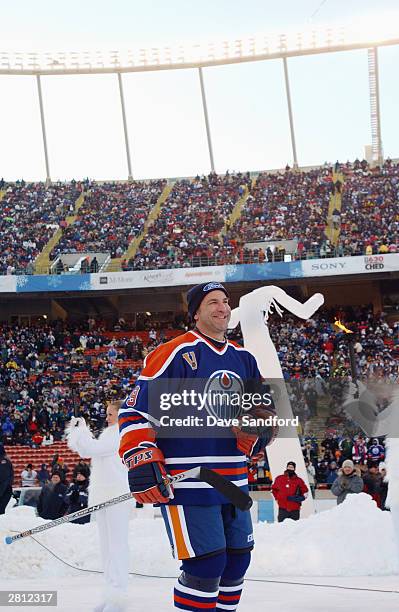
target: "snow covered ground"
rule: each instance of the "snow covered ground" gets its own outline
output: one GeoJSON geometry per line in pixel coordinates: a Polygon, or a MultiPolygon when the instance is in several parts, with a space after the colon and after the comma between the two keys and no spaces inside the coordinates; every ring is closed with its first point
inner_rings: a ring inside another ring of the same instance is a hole
{"type": "MultiPolygon", "coordinates": [[[[255,524],[256,547],[239,611],[244,612],[259,610],[285,612],[351,610],[399,610],[399,568],[394,547],[390,513],[380,511],[368,495],[351,495],[344,504],[299,522],[287,521],[282,524],[255,524]],[[358,590],[288,584],[286,582],[356,587],[367,590],[358,590]]],[[[28,506],[10,510],[0,518],[0,589],[53,589],[58,591],[58,610],[65,611],[89,612],[98,601],[102,583],[102,574],[84,570],[100,571],[96,523],[81,526],[66,524],[37,535],[35,539],[27,538],[10,545],[2,544],[5,536],[43,523],[28,506]],[[39,542],[52,551],[48,552],[39,542]]],[[[153,518],[152,507],[141,510],[133,510],[130,525],[130,571],[155,577],[131,576],[129,591],[132,612],[164,612],[173,610],[171,595],[175,576],[179,574],[178,563],[172,559],[161,518],[153,518]]],[[[36,606],[35,610],[52,610],[36,606]]],[[[13,610],[24,610],[22,606],[13,610]]]]}

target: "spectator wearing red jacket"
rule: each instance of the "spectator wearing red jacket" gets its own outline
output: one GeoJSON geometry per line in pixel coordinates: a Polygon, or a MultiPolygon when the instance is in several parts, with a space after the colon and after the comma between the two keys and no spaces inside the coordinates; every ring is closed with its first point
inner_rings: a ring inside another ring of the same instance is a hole
{"type": "Polygon", "coordinates": [[[296,473],[296,463],[292,461],[288,461],[284,474],[278,476],[275,480],[272,486],[272,493],[279,507],[278,522],[282,522],[288,518],[295,520],[299,520],[300,516],[300,510],[302,502],[306,499],[308,488],[305,483],[296,473]]]}

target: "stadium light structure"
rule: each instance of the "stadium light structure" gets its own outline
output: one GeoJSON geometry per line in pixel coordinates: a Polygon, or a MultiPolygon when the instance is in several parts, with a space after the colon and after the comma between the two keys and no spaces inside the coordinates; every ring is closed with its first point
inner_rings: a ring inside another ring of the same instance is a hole
{"type": "Polygon", "coordinates": [[[374,19],[365,24],[360,21],[353,28],[321,28],[295,33],[262,35],[249,38],[196,44],[179,45],[175,47],[156,47],[134,50],[62,52],[0,52],[0,75],[35,75],[37,79],[47,180],[50,180],[50,165],[46,139],[45,116],[40,83],[40,76],[57,75],[116,74],[118,78],[129,180],[133,177],[129,145],[122,77],[123,73],[184,69],[198,69],[211,171],[215,169],[211,132],[207,108],[203,69],[208,67],[276,59],[281,59],[283,63],[289,123],[294,166],[298,166],[295,139],[295,133],[289,83],[288,58],[293,57],[362,49],[368,49],[368,59],[371,133],[373,162],[378,163],[382,162],[382,152],[378,72],[378,47],[399,45],[398,19],[389,19],[385,16],[377,24],[374,19]]]}

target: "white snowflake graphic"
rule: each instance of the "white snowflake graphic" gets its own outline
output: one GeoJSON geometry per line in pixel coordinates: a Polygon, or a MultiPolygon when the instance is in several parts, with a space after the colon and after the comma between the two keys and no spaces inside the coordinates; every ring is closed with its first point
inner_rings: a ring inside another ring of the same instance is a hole
{"type": "Polygon", "coordinates": [[[89,291],[92,289],[91,282],[89,281],[84,281],[86,282],[82,282],[79,286],[79,290],[84,291],[89,291]]]}
{"type": "Polygon", "coordinates": [[[48,281],[47,282],[49,287],[53,287],[54,288],[59,287],[62,283],[62,278],[58,275],[53,275],[48,277],[48,281]]]}
{"type": "Polygon", "coordinates": [[[225,265],[225,270],[226,278],[229,278],[236,274],[238,270],[238,266],[236,265],[227,265],[226,267],[225,265]]]}
{"type": "Polygon", "coordinates": [[[297,277],[295,278],[303,277],[303,275],[302,266],[294,265],[290,271],[290,277],[297,277]]]}
{"type": "Polygon", "coordinates": [[[19,275],[21,276],[17,276],[16,285],[17,290],[24,287],[28,283],[29,277],[24,275],[19,275]]]}

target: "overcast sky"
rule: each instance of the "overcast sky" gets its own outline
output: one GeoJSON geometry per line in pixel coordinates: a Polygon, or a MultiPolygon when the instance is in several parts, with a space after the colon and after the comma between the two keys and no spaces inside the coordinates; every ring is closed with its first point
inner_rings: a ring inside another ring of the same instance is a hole
{"type": "MultiPolygon", "coordinates": [[[[383,25],[399,24],[391,15],[399,8],[397,0],[272,0],[168,0],[111,0],[51,0],[0,0],[2,29],[1,50],[12,51],[122,49],[241,38],[272,32],[302,31],[313,26],[346,26],[385,30],[383,25]]],[[[273,169],[293,163],[281,59],[254,63],[203,69],[217,171],[273,169]]],[[[299,164],[306,165],[364,157],[364,145],[371,144],[368,93],[367,52],[363,50],[289,59],[289,70],[299,164]]],[[[134,178],[186,176],[209,171],[209,162],[197,70],[188,70],[123,75],[134,178]]],[[[42,77],[42,84],[52,179],[67,179],[88,176],[99,179],[125,179],[127,173],[117,75],[42,77]]],[[[0,111],[0,174],[7,178],[43,179],[45,170],[35,77],[1,76],[0,111]]],[[[379,51],[383,147],[385,155],[399,157],[399,140],[397,67],[399,63],[399,47],[385,47],[379,51]]]]}

